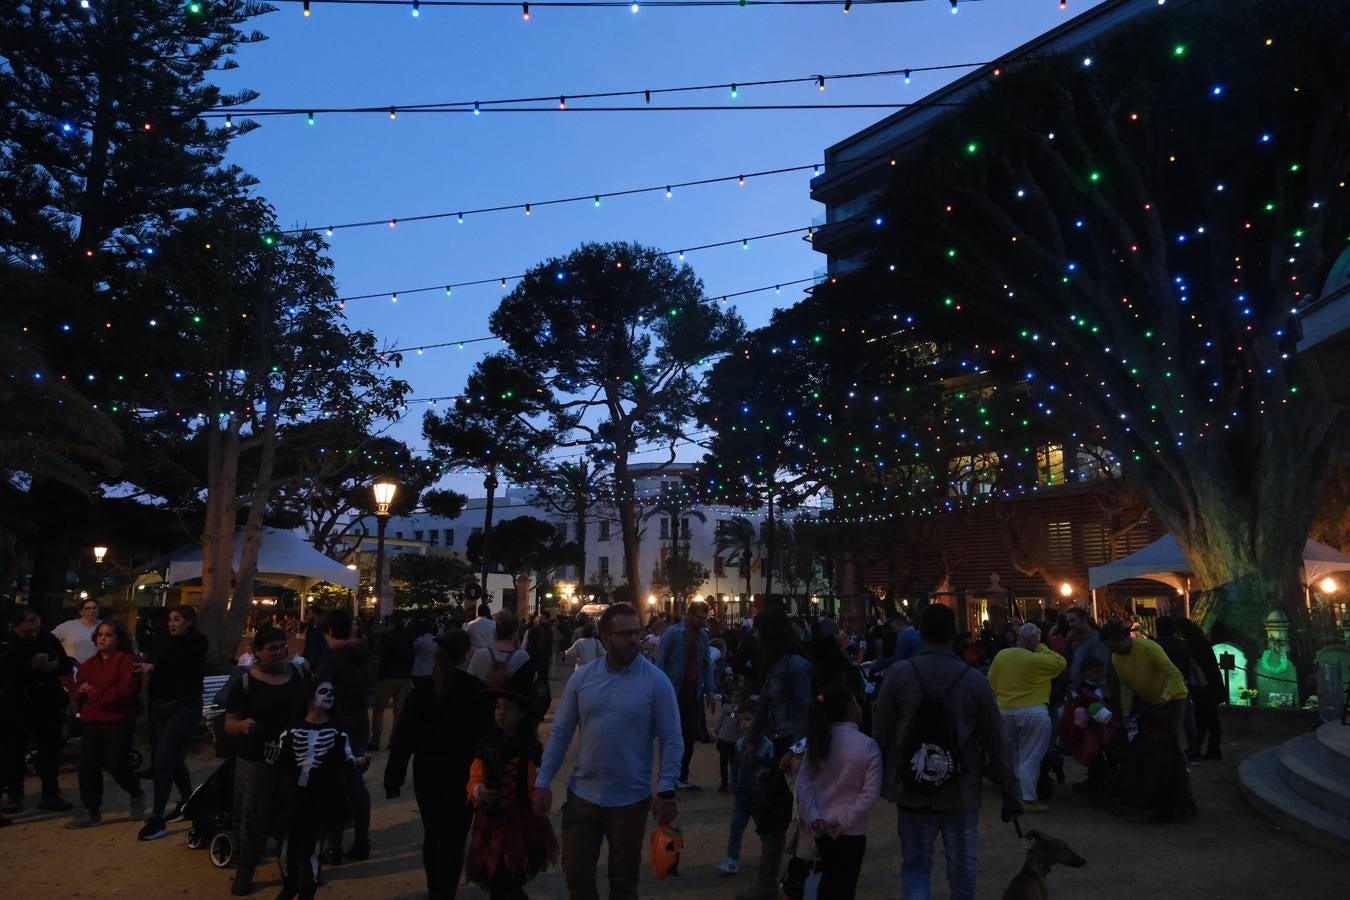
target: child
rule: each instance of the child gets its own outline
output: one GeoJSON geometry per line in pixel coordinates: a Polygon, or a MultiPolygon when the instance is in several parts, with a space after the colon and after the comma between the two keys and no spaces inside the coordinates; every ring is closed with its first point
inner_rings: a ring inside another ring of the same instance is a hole
{"type": "Polygon", "coordinates": [[[802,739],[792,746],[779,765],[793,791],[793,813],[784,850],[789,856],[786,871],[781,882],[782,893],[792,900],[802,900],[806,893],[807,881],[816,869],[818,854],[817,846],[801,802],[801,794],[797,787],[798,776],[806,751],[806,740],[802,739]]]}
{"type": "Polygon", "coordinates": [[[321,679],[310,682],[302,693],[303,721],[280,735],[278,748],[268,760],[281,768],[287,818],[285,829],[285,862],[283,888],[276,900],[309,900],[315,896],[319,877],[321,838],[323,830],[346,815],[346,794],[343,782],[343,768],[350,765],[363,770],[369,759],[357,759],[353,754],[347,733],[328,724],[336,695],[332,681],[321,679]]]}
{"type": "MultiPolygon", "coordinates": [[[[771,769],[775,764],[772,741],[766,736],[762,736],[752,758],[753,765],[737,764],[732,775],[732,788],[734,792],[734,802],[727,847],[727,856],[718,867],[723,874],[736,874],[739,870],[738,864],[743,834],[750,820],[762,771],[771,769]]],[[[738,725],[742,735],[734,745],[735,759],[740,760],[747,744],[754,719],[754,708],[744,705],[737,712],[738,725]]]]}
{"type": "Polygon", "coordinates": [[[1066,750],[1081,764],[1087,768],[1087,778],[1082,787],[1075,785],[1075,790],[1086,791],[1094,802],[1100,802],[1103,798],[1107,772],[1107,753],[1120,731],[1120,721],[1106,704],[1104,691],[1105,665],[1100,658],[1090,658],[1085,662],[1082,672],[1083,682],[1076,693],[1068,698],[1060,725],[1060,738],[1066,750]]]}
{"type": "Polygon", "coordinates": [[[858,730],[863,714],[851,691],[843,684],[833,684],[812,700],[808,722],[806,756],[798,774],[797,796],[817,845],[821,877],[818,896],[836,900],[853,900],[865,850],[869,812],[880,798],[882,763],[878,744],[858,730]]]}
{"type": "Polygon", "coordinates": [[[742,689],[736,687],[722,704],[720,711],[720,717],[716,730],[716,740],[719,757],[720,794],[729,793],[734,779],[734,771],[737,765],[736,744],[741,735],[741,729],[739,724],[738,711],[745,703],[745,695],[742,689]]]}
{"type": "Polygon", "coordinates": [[[484,691],[484,696],[496,698],[495,717],[496,726],[477,747],[467,783],[468,798],[475,811],[465,875],[472,881],[486,889],[493,900],[513,900],[524,897],[523,884],[558,861],[558,843],[548,819],[534,814],[529,795],[543,751],[536,734],[538,712],[529,697],[507,690],[484,691]]]}

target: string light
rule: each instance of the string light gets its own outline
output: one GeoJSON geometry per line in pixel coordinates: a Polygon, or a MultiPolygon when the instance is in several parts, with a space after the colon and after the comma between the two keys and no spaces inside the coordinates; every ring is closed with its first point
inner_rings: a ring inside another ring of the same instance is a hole
{"type": "Polygon", "coordinates": [[[954,15],[958,13],[958,0],[950,0],[950,12],[954,15]]]}
{"type": "Polygon", "coordinates": [[[530,11],[528,2],[522,2],[522,16],[523,20],[528,21],[530,20],[530,11]]]}
{"type": "Polygon", "coordinates": [[[852,0],[845,0],[844,4],[843,9],[844,14],[848,14],[850,11],[852,3],[852,0]]]}
{"type": "Polygon", "coordinates": [[[818,90],[823,91],[825,90],[825,78],[822,74],[822,76],[817,76],[817,84],[818,90]]]}
{"type": "Polygon", "coordinates": [[[412,0],[412,4],[411,15],[415,18],[420,17],[420,0],[412,0]]]}
{"type": "Polygon", "coordinates": [[[311,5],[310,0],[303,0],[303,14],[306,18],[311,16],[311,5]]]}

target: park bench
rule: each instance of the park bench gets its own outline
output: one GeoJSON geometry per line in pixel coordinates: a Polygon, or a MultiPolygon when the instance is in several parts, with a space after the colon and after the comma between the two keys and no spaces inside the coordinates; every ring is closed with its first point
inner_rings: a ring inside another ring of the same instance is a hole
{"type": "Polygon", "coordinates": [[[208,675],[203,678],[203,705],[202,714],[208,725],[214,719],[223,714],[224,709],[215,704],[216,696],[229,680],[230,675],[208,675]]]}

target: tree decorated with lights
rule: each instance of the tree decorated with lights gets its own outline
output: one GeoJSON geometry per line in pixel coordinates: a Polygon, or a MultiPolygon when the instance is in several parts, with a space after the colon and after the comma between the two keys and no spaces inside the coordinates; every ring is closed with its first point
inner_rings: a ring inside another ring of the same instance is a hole
{"type": "Polygon", "coordinates": [[[1071,422],[1081,443],[1108,448],[1188,554],[1199,587],[1227,586],[1214,618],[1253,638],[1266,611],[1281,607],[1296,621],[1302,612],[1301,553],[1329,453],[1345,436],[1346,418],[1307,393],[1295,352],[1294,307],[1316,292],[1350,235],[1350,127],[1349,8],[1307,0],[1241,1],[1161,8],[1119,29],[1079,56],[1040,60],[1004,70],[982,95],[936,124],[881,203],[873,259],[864,271],[817,290],[817,300],[845,308],[899,310],[975,369],[1016,374],[1047,419],[1071,422]]]}
{"type": "MultiPolygon", "coordinates": [[[[186,5],[179,0],[120,0],[114,3],[15,3],[0,7],[0,93],[6,112],[0,119],[0,291],[15,319],[25,352],[38,358],[21,369],[11,356],[6,378],[63,383],[114,422],[124,437],[120,478],[137,478],[137,441],[120,415],[140,355],[139,346],[165,318],[160,298],[137,293],[130,283],[180,217],[237,195],[250,181],[223,160],[229,141],[249,127],[217,128],[197,116],[204,109],[252,100],[254,92],[226,95],[207,81],[215,71],[233,67],[236,48],[262,38],[242,28],[247,19],[271,7],[232,0],[186,5]]],[[[36,506],[52,512],[28,532],[34,552],[31,596],[39,604],[59,603],[74,546],[72,541],[100,495],[97,489],[73,490],[63,479],[44,472],[27,488],[36,506]]],[[[103,477],[76,454],[71,462],[103,477]]]]}
{"type": "Polygon", "coordinates": [[[462,395],[444,412],[429,411],[424,415],[422,431],[430,446],[430,455],[445,470],[482,472],[486,500],[481,550],[476,557],[480,563],[480,585],[486,590],[486,579],[493,563],[492,539],[495,492],[502,475],[522,483],[540,468],[540,456],[551,444],[550,436],[539,424],[555,412],[542,378],[508,353],[495,353],[482,359],[471,372],[462,395]]]}
{"type": "Polygon", "coordinates": [[[595,464],[611,471],[611,502],[619,520],[624,550],[624,575],[634,597],[641,594],[639,505],[630,458],[643,444],[669,447],[671,461],[691,419],[702,379],[700,366],[731,347],[743,332],[740,317],[703,296],[702,285],[688,265],[677,265],[663,252],[632,243],[585,244],[565,258],[553,258],[531,268],[490,319],[491,332],[505,341],[517,363],[543,378],[553,412],[552,429],[561,443],[585,445],[595,464]]]}

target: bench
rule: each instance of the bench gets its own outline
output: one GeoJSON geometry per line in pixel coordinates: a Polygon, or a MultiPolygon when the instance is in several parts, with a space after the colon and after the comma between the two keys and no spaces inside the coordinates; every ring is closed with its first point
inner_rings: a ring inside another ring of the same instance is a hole
{"type": "Polygon", "coordinates": [[[215,704],[216,696],[229,680],[230,675],[211,675],[203,677],[203,707],[202,711],[203,717],[208,723],[224,713],[224,709],[215,704]]]}

